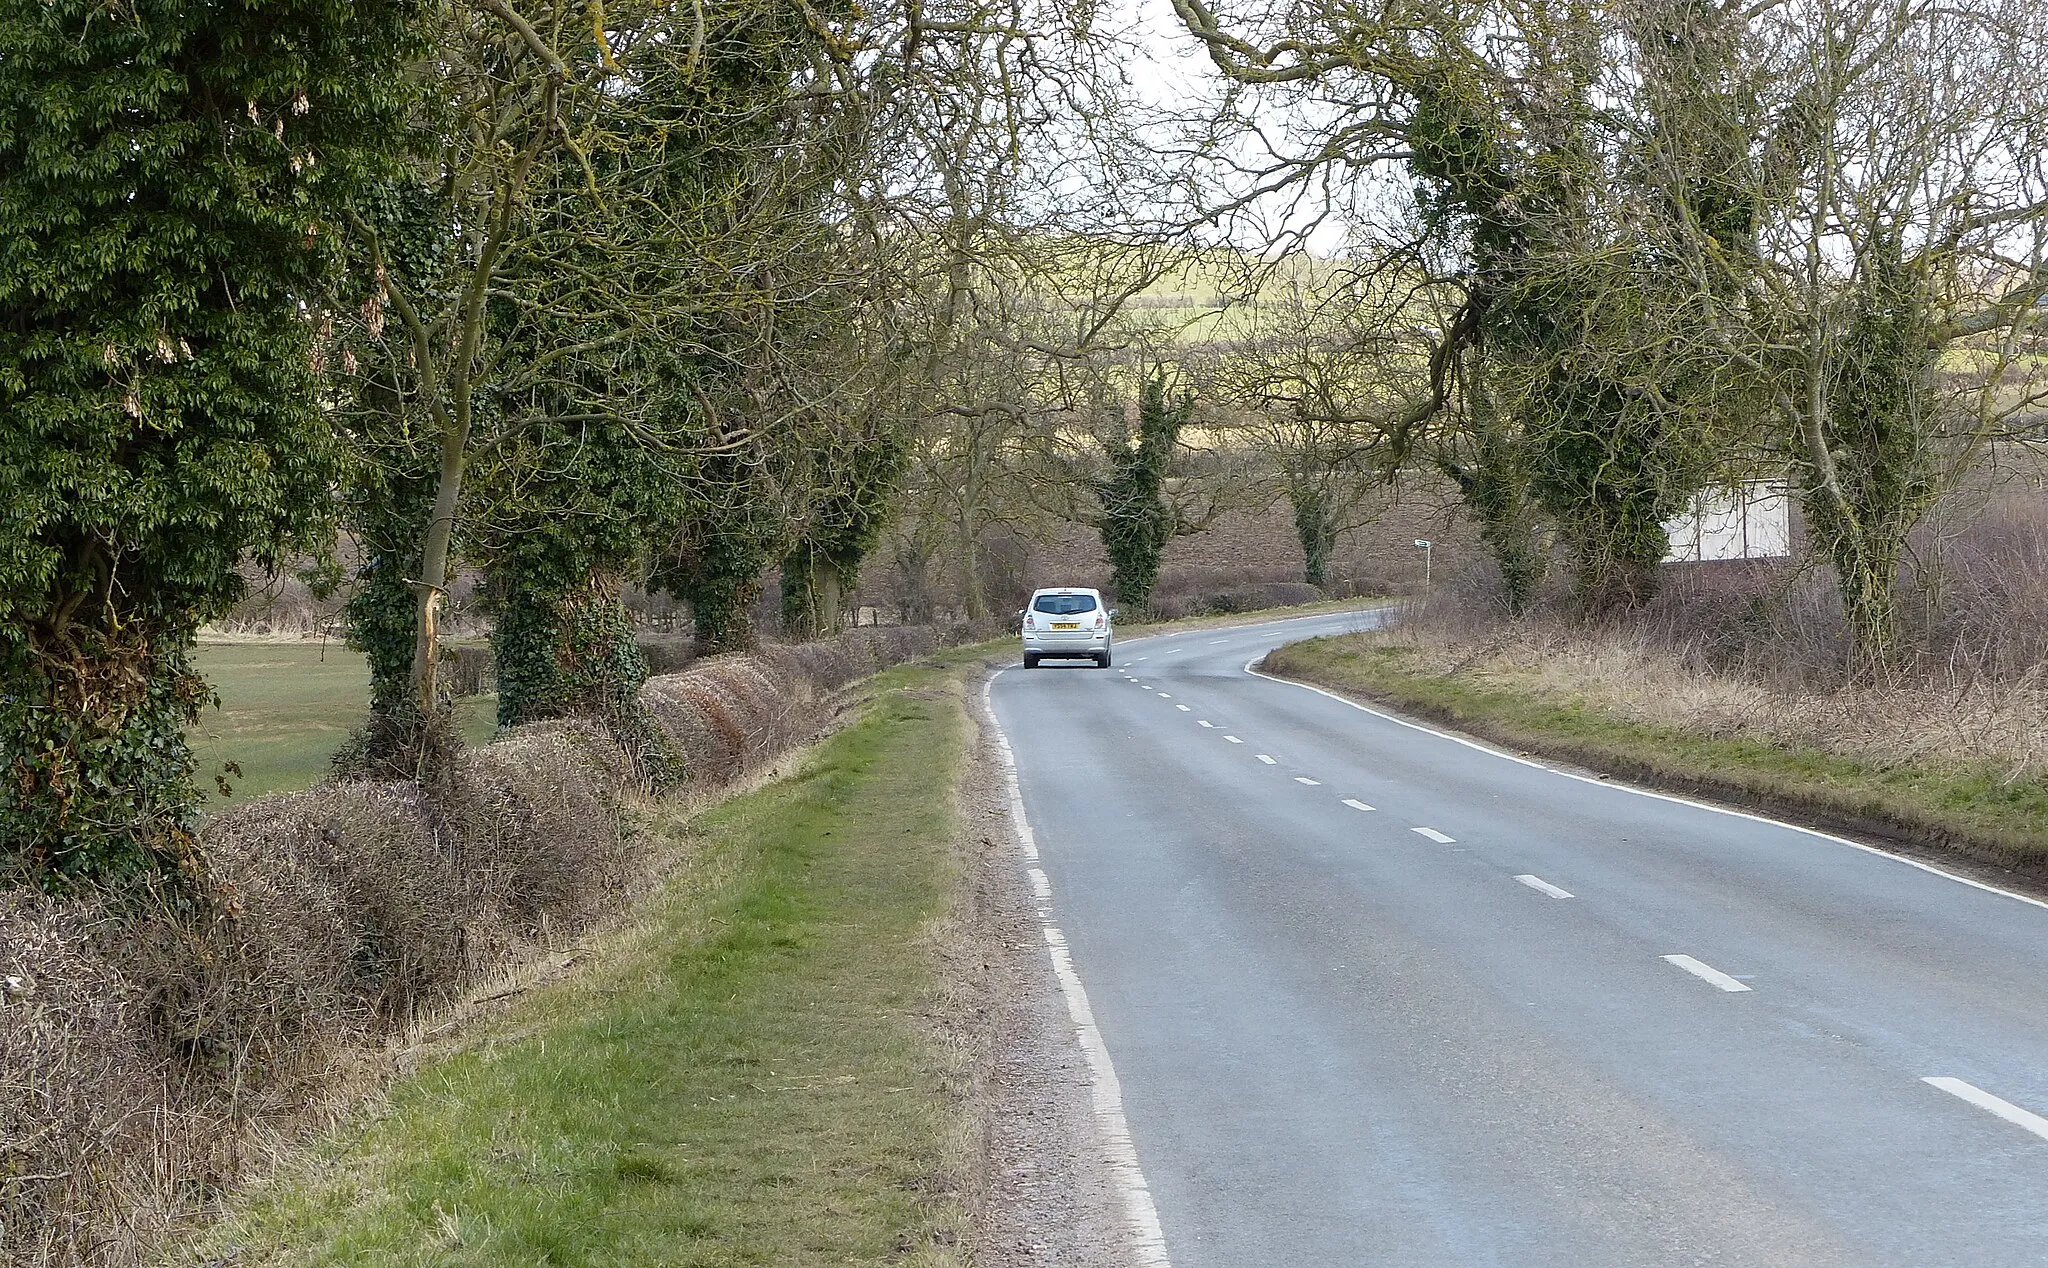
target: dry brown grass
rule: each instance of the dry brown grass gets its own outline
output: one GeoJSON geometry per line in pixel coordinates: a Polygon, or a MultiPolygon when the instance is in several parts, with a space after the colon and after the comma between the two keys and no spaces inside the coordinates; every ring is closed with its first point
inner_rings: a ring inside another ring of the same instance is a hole
{"type": "MultiPolygon", "coordinates": [[[[432,793],[410,782],[337,782],[260,799],[209,822],[203,838],[208,874],[203,887],[57,900],[30,891],[0,891],[0,1264],[129,1266],[267,1157],[271,1143],[332,1111],[352,1055],[374,1050],[491,976],[504,974],[586,927],[631,892],[644,861],[629,816],[639,786],[629,760],[599,728],[571,720],[517,729],[485,747],[461,753],[432,793]]],[[[880,630],[820,644],[712,659],[649,682],[642,700],[685,763],[682,792],[702,796],[755,773],[828,722],[831,689],[934,648],[932,630],[880,630]]]]}
{"type": "Polygon", "coordinates": [[[1423,674],[1461,676],[1481,685],[1502,686],[1549,702],[1644,724],[1720,738],[1739,738],[1848,756],[1878,767],[1991,765],[2012,780],[2048,777],[2048,694],[2039,670],[2006,680],[1986,676],[1948,686],[1921,678],[1884,686],[1826,685],[1718,670],[1688,647],[1642,627],[1592,627],[1542,618],[1479,625],[1411,610],[1410,617],[1383,631],[1359,636],[1363,645],[1406,649],[1406,669],[1423,674]]]}

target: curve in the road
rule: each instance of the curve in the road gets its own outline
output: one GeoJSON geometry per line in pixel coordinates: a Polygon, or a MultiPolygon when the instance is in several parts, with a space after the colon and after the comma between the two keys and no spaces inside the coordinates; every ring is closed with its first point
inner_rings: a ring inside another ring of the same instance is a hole
{"type": "Polygon", "coordinates": [[[2048,941],[2036,900],[1822,832],[1560,770],[1257,671],[1245,653],[1372,619],[1342,615],[1136,642],[1120,674],[1146,693],[1104,692],[1086,671],[998,675],[987,696],[1015,763],[1019,832],[1040,842],[1031,878],[1098,1084],[1111,1086],[1150,1262],[1193,1264],[2037,1264],[2048,1223],[2033,1197],[2048,1180],[2035,1106],[2048,1105],[2048,941]],[[1443,847],[1435,859],[1389,833],[1443,847]],[[1241,731],[1274,751],[1245,752],[1241,731]]]}

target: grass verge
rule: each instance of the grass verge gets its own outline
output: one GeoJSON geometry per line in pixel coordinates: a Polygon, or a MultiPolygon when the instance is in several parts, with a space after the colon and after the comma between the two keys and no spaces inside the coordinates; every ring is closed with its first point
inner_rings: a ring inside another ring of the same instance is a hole
{"type": "Polygon", "coordinates": [[[796,775],[686,821],[675,815],[652,825],[676,852],[677,872],[625,928],[592,946],[587,970],[528,994],[392,1089],[373,1122],[342,1128],[241,1204],[198,1254],[239,1263],[401,1265],[947,1265],[961,1262],[962,1111],[949,1088],[955,1062],[925,1024],[941,985],[936,930],[957,884],[955,796],[969,734],[960,675],[943,668],[903,668],[879,677],[858,721],[818,747],[796,775]]]}
{"type": "Polygon", "coordinates": [[[1746,738],[1712,736],[1613,716],[1583,702],[1553,699],[1491,674],[1487,681],[1426,670],[1413,664],[1414,651],[1340,636],[1294,643],[1269,655],[1264,666],[1270,672],[1326,687],[1442,723],[1496,743],[1673,791],[1717,798],[1813,824],[1955,853],[1999,867],[2048,878],[2048,788],[2035,779],[2014,780],[1986,763],[1882,765],[1830,752],[1746,738]]]}

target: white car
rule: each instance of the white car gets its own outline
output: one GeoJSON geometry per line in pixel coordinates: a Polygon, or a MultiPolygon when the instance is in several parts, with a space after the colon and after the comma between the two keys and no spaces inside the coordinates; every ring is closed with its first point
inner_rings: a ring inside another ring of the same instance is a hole
{"type": "Polygon", "coordinates": [[[1021,619],[1024,667],[1036,668],[1042,658],[1092,659],[1098,667],[1107,668],[1112,664],[1113,621],[1116,611],[1106,608],[1098,590],[1078,588],[1054,588],[1035,591],[1028,607],[1018,613],[1021,619]]]}

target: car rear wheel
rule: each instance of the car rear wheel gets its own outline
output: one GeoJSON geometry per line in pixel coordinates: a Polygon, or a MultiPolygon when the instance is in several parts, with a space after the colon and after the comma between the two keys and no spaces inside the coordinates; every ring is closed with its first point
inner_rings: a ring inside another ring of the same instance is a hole
{"type": "Polygon", "coordinates": [[[1096,655],[1095,660],[1098,668],[1106,669],[1112,666],[1112,653],[1108,650],[1105,651],[1096,655]]]}
{"type": "Polygon", "coordinates": [[[1023,661],[1025,669],[1034,669],[1038,667],[1040,658],[1037,654],[1026,653],[1023,661]]]}

